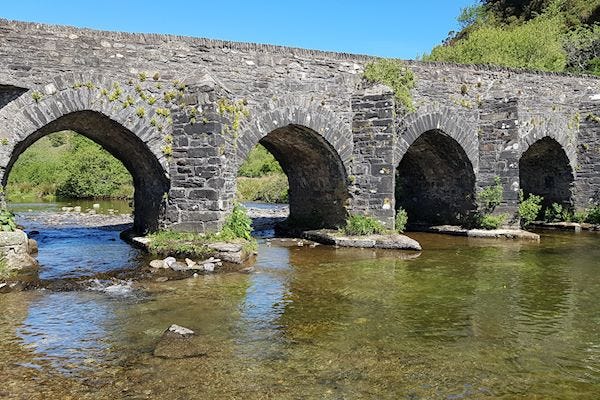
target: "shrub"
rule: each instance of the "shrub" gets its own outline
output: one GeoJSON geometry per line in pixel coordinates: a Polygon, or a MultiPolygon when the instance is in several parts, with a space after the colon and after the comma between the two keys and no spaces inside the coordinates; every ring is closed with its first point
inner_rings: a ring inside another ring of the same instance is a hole
{"type": "Polygon", "coordinates": [[[384,84],[390,87],[394,92],[396,100],[400,102],[405,107],[407,111],[414,111],[414,107],[411,92],[415,85],[415,79],[414,74],[401,60],[393,59],[380,59],[369,63],[365,67],[364,74],[364,78],[371,82],[376,82],[384,84]]]}
{"type": "Polygon", "coordinates": [[[14,214],[6,209],[2,209],[1,211],[0,209],[0,225],[1,231],[6,232],[11,232],[16,230],[17,228],[14,217],[14,214]]]}
{"type": "Polygon", "coordinates": [[[244,163],[239,167],[238,176],[249,177],[259,177],[274,173],[284,173],[281,167],[274,157],[266,148],[259,144],[250,151],[244,163]]]}
{"type": "Polygon", "coordinates": [[[131,198],[133,193],[132,178],[123,164],[94,142],[69,130],[51,134],[37,141],[24,151],[15,163],[8,178],[8,191],[9,199],[31,199],[58,196],[68,198],[131,198]]]}
{"type": "Polygon", "coordinates": [[[562,46],[562,35],[564,24],[561,18],[543,15],[524,23],[505,26],[506,25],[483,24],[474,26],[468,36],[455,41],[450,45],[441,45],[434,48],[430,54],[423,58],[428,61],[446,61],[471,64],[489,64],[520,68],[553,71],[563,71],[566,65],[567,55],[562,46]]]}
{"type": "Polygon", "coordinates": [[[397,209],[395,219],[395,227],[396,231],[400,233],[404,232],[405,229],[408,222],[408,216],[406,210],[405,210],[401,207],[397,209]]]}
{"type": "Polygon", "coordinates": [[[557,203],[553,203],[550,207],[545,210],[544,215],[544,219],[548,222],[569,222],[573,221],[575,217],[573,213],[569,208],[557,203]]]}
{"type": "Polygon", "coordinates": [[[239,202],[258,201],[270,203],[288,203],[288,182],[287,177],[284,173],[278,174],[274,173],[260,177],[253,178],[241,177],[237,177],[237,191],[236,195],[239,202]]]}
{"type": "Polygon", "coordinates": [[[499,177],[494,177],[494,185],[483,188],[477,195],[477,200],[480,206],[484,212],[488,214],[494,211],[495,208],[502,202],[503,198],[503,187],[499,177]]]}
{"type": "Polygon", "coordinates": [[[487,215],[483,215],[480,220],[480,224],[481,228],[488,230],[497,229],[504,223],[507,217],[506,214],[494,215],[489,214],[487,215]]]}
{"type": "Polygon", "coordinates": [[[535,221],[539,214],[542,208],[542,204],[543,198],[540,196],[532,194],[529,194],[528,198],[524,200],[524,194],[522,190],[519,193],[519,200],[520,200],[518,212],[522,225],[526,226],[530,224],[535,221]]]}
{"type": "Polygon", "coordinates": [[[586,222],[593,224],[600,224],[600,205],[597,205],[592,208],[588,210],[587,219],[586,217],[586,222]]]}
{"type": "Polygon", "coordinates": [[[383,233],[385,229],[382,223],[372,217],[358,214],[349,216],[343,229],[344,233],[348,235],[355,236],[361,236],[373,234],[378,234],[383,233]]]}
{"type": "Polygon", "coordinates": [[[251,218],[247,214],[247,210],[239,204],[236,204],[233,209],[231,214],[227,218],[220,235],[226,240],[237,239],[252,240],[251,234],[252,230],[251,226],[252,222],[251,218]]]}
{"type": "Polygon", "coordinates": [[[576,211],[573,215],[573,221],[578,223],[582,223],[587,221],[586,220],[588,219],[588,213],[586,210],[582,210],[580,211],[576,211]]]}

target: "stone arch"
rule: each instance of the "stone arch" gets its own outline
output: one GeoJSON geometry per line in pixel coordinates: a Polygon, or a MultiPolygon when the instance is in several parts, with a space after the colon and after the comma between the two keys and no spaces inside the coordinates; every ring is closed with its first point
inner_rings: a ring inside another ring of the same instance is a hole
{"type": "Polygon", "coordinates": [[[526,132],[521,136],[520,145],[522,155],[535,143],[544,138],[550,138],[560,145],[568,160],[572,171],[576,171],[577,159],[577,152],[569,133],[574,134],[573,129],[568,126],[565,122],[557,119],[545,117],[534,118],[535,123],[526,123],[523,128],[526,132]]]}
{"type": "Polygon", "coordinates": [[[424,112],[411,115],[404,121],[406,128],[402,133],[399,143],[396,173],[396,206],[404,208],[408,214],[411,225],[467,224],[472,214],[476,209],[475,194],[476,173],[478,164],[478,142],[476,134],[467,124],[462,123],[446,109],[438,112],[424,112]]]}
{"type": "Polygon", "coordinates": [[[460,113],[453,109],[445,107],[427,107],[407,116],[402,122],[404,129],[400,130],[399,140],[395,153],[395,159],[398,163],[412,144],[416,140],[424,133],[430,131],[440,131],[458,143],[468,158],[475,172],[478,172],[479,162],[479,142],[477,134],[477,128],[460,117],[460,113]]]}
{"type": "Polygon", "coordinates": [[[567,154],[562,145],[555,139],[548,136],[544,136],[526,147],[519,161],[519,175],[520,187],[526,195],[533,194],[543,197],[543,211],[554,203],[559,204],[569,209],[573,208],[573,195],[574,173],[567,154]]]}
{"type": "MultiPolygon", "coordinates": [[[[168,163],[164,150],[164,137],[170,127],[161,133],[149,123],[150,114],[143,117],[136,115],[136,106],[127,107],[108,101],[101,93],[101,87],[112,87],[113,83],[120,81],[96,76],[67,74],[69,75],[56,77],[40,91],[30,90],[0,110],[0,124],[3,128],[1,134],[4,145],[0,146],[0,177],[4,187],[13,164],[22,152],[38,139],[50,133],[62,130],[73,130],[95,141],[123,163],[133,177],[135,189],[135,206],[134,229],[143,233],[158,229],[162,217],[164,196],[169,191],[168,163]],[[79,82],[91,82],[90,87],[80,86],[79,82]]],[[[123,85],[124,96],[134,93],[123,85]]]]}
{"type": "Polygon", "coordinates": [[[342,225],[347,217],[346,205],[350,196],[348,190],[348,174],[352,151],[352,137],[349,123],[344,123],[324,107],[318,107],[311,102],[299,105],[295,101],[286,99],[250,120],[242,126],[237,143],[237,155],[234,165],[235,171],[242,164],[251,149],[259,143],[266,147],[278,161],[287,175],[289,183],[290,224],[307,228],[333,227],[342,225]]]}

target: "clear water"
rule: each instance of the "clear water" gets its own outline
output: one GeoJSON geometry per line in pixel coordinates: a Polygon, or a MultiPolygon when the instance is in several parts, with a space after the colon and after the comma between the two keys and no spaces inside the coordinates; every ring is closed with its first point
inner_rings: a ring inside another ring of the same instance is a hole
{"type": "MultiPolygon", "coordinates": [[[[450,237],[427,234],[412,234],[425,248],[418,257],[410,253],[300,246],[289,241],[261,244],[254,274],[232,273],[164,283],[118,283],[90,285],[93,290],[73,292],[38,291],[0,295],[0,398],[97,398],[264,399],[517,399],[599,399],[600,395],[600,238],[599,234],[543,233],[541,244],[450,237]],[[174,323],[196,330],[208,356],[176,360],[153,357],[152,350],[163,330],[174,323]]],[[[122,244],[98,236],[97,258],[105,261],[114,257],[111,248],[122,244]]],[[[40,241],[40,255],[53,243],[40,241]]],[[[55,257],[53,264],[64,263],[55,257]]]]}

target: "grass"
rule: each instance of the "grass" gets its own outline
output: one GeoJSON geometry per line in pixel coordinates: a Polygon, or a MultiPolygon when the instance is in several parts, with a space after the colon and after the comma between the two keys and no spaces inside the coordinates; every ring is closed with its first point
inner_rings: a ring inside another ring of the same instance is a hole
{"type": "Polygon", "coordinates": [[[21,154],[9,174],[7,195],[9,200],[23,200],[52,199],[57,197],[70,198],[133,198],[133,186],[131,176],[121,162],[116,159],[97,144],[86,138],[73,132],[64,131],[51,134],[37,141],[21,154]]]}
{"type": "Polygon", "coordinates": [[[258,177],[245,177],[241,176],[237,178],[237,198],[239,202],[256,201],[271,203],[288,203],[288,183],[287,176],[282,173],[270,173],[270,174],[258,177]]]}
{"type": "Polygon", "coordinates": [[[177,257],[206,258],[215,254],[215,251],[208,247],[209,244],[217,242],[237,243],[242,245],[245,252],[250,253],[256,251],[257,247],[257,242],[251,235],[251,219],[247,216],[245,208],[239,205],[235,205],[231,213],[227,218],[221,232],[204,234],[189,232],[178,232],[167,230],[154,233],[148,236],[150,240],[148,249],[152,254],[173,256],[177,257]]]}
{"type": "Polygon", "coordinates": [[[345,227],[344,226],[343,231],[346,235],[355,236],[363,236],[373,234],[381,234],[385,232],[385,227],[381,222],[377,220],[372,217],[359,214],[355,214],[348,217],[345,227]]]}

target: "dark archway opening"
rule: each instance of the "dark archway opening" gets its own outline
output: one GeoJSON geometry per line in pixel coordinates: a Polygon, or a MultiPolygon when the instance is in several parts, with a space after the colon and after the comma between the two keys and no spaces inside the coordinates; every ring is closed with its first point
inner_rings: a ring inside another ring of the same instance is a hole
{"type": "Polygon", "coordinates": [[[349,197],[346,171],[339,156],[333,147],[320,135],[311,129],[303,126],[291,124],[274,130],[260,140],[260,144],[271,153],[280,165],[287,178],[289,186],[288,194],[289,208],[289,216],[285,225],[292,228],[330,228],[342,226],[345,222],[347,215],[346,204],[349,197]]]}
{"type": "Polygon", "coordinates": [[[573,206],[572,195],[572,187],[574,178],[568,157],[560,144],[552,138],[544,137],[531,145],[528,150],[523,153],[519,163],[520,185],[526,198],[529,194],[537,195],[543,197],[542,208],[542,213],[554,203],[556,203],[571,210],[573,206]]]}
{"type": "Polygon", "coordinates": [[[101,146],[109,153],[123,163],[133,179],[134,193],[134,230],[140,233],[145,233],[157,230],[162,217],[164,196],[169,191],[169,180],[163,168],[158,160],[143,141],[125,127],[102,114],[94,111],[80,111],[65,115],[49,123],[24,139],[15,146],[3,177],[2,185],[6,187],[11,169],[21,154],[35,142],[41,138],[52,133],[64,131],[74,131],[90,139],[101,146]]]}
{"type": "Polygon", "coordinates": [[[410,226],[447,224],[458,225],[464,224],[476,209],[475,196],[475,176],[472,165],[465,152],[457,142],[440,130],[432,130],[422,134],[409,148],[399,164],[396,173],[396,208],[402,207],[407,211],[410,226]]]}

